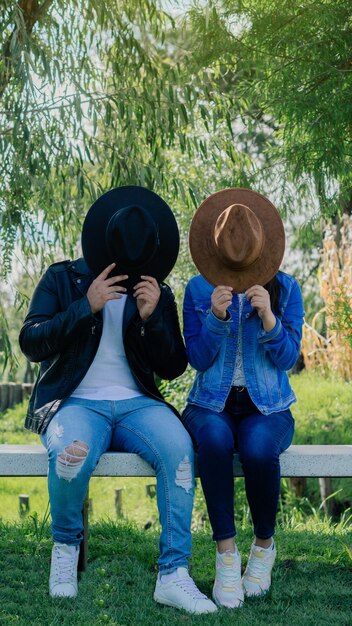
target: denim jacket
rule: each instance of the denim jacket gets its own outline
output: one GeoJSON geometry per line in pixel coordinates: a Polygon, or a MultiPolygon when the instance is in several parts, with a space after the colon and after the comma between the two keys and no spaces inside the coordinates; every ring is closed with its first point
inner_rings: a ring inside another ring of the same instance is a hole
{"type": "MultiPolygon", "coordinates": [[[[280,285],[279,313],[276,317],[275,327],[269,332],[264,330],[260,319],[247,299],[242,308],[243,355],[243,364],[247,387],[250,397],[261,413],[268,414],[286,409],[296,400],[286,372],[293,367],[299,354],[304,312],[301,292],[298,284],[292,276],[280,271],[277,275],[280,285]]],[[[211,296],[214,289],[202,276],[196,276],[189,281],[185,292],[183,312],[184,318],[184,333],[189,363],[198,371],[187,402],[219,412],[223,410],[232,384],[238,340],[239,316],[238,296],[234,294],[231,305],[228,309],[228,319],[220,320],[211,312],[211,296]]]]}

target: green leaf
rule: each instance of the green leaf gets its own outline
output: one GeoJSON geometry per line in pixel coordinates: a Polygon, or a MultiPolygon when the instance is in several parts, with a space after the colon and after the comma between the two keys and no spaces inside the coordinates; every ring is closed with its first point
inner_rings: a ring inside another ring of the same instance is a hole
{"type": "Polygon", "coordinates": [[[77,177],[77,183],[78,191],[80,196],[83,197],[84,193],[84,177],[81,171],[79,171],[77,177]]]}
{"type": "Polygon", "coordinates": [[[189,120],[187,111],[185,105],[182,103],[180,103],[179,108],[181,118],[184,124],[188,124],[188,120],[189,120]]]}

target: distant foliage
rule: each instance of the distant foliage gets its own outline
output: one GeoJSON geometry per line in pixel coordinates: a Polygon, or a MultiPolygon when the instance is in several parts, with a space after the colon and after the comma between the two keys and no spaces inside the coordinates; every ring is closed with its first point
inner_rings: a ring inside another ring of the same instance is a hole
{"type": "MultiPolygon", "coordinates": [[[[351,125],[352,78],[350,1],[346,0],[303,0],[299,3],[282,0],[212,0],[191,5],[148,0],[2,0],[0,12],[0,275],[8,279],[15,265],[15,275],[26,274],[34,283],[48,262],[79,254],[79,236],[85,212],[95,198],[112,187],[127,184],[143,185],[160,193],[171,204],[181,228],[181,255],[170,281],[180,301],[185,284],[193,269],[187,249],[187,235],[192,212],[209,193],[226,186],[248,186],[269,195],[282,211],[289,210],[313,217],[352,211],[351,125]]],[[[8,330],[11,313],[1,309],[0,365],[16,365],[8,330]]],[[[23,304],[33,289],[33,284],[16,301],[23,304]]],[[[339,325],[345,323],[347,309],[342,307],[339,325]]]]}
{"type": "Polygon", "coordinates": [[[332,375],[325,377],[314,371],[305,372],[291,377],[290,381],[297,397],[297,403],[293,404],[291,408],[295,421],[295,435],[293,444],[350,444],[352,440],[352,385],[332,375]]]}
{"type": "Polygon", "coordinates": [[[10,272],[16,243],[21,246],[25,258],[36,257],[38,272],[50,254],[70,256],[75,251],[83,216],[91,202],[107,189],[124,184],[143,185],[160,192],[179,209],[195,208],[201,197],[199,190],[199,165],[221,153],[221,146],[210,146],[211,134],[219,125],[230,138],[230,131],[226,123],[227,112],[220,94],[212,90],[215,70],[197,72],[187,66],[188,52],[182,29],[176,26],[174,18],[163,11],[163,3],[146,0],[100,0],[96,2],[79,0],[3,0],[0,10],[0,199],[2,274],[10,272]]]}
{"type": "MultiPolygon", "coordinates": [[[[272,192],[276,187],[287,206],[297,205],[297,198],[313,184],[319,198],[319,211],[329,216],[350,205],[352,196],[352,154],[351,150],[352,130],[351,122],[352,108],[352,60],[351,53],[352,35],[351,4],[349,0],[302,0],[298,2],[287,0],[212,0],[205,5],[199,3],[191,13],[197,42],[196,53],[206,66],[212,63],[221,67],[237,98],[242,99],[247,103],[242,119],[246,125],[261,122],[263,131],[264,152],[269,159],[258,166],[258,176],[270,183],[272,192]]],[[[316,211],[312,202],[311,215],[316,211]]]]}
{"type": "Polygon", "coordinates": [[[352,380],[352,217],[345,214],[339,225],[339,233],[336,232],[336,227],[331,226],[327,227],[323,243],[322,261],[319,274],[320,288],[320,294],[324,302],[325,306],[315,314],[311,323],[305,325],[302,346],[305,364],[308,369],[318,368],[322,371],[337,374],[347,380],[352,380]],[[324,319],[324,331],[318,332],[316,328],[322,315],[324,319]]]}
{"type": "MultiPolygon", "coordinates": [[[[222,162],[226,162],[239,183],[244,182],[250,163],[246,154],[234,149],[228,106],[238,107],[230,97],[225,102],[217,85],[217,73],[214,68],[196,68],[191,64],[187,30],[164,10],[164,3],[147,0],[19,0],[3,0],[0,11],[0,280],[26,275],[27,283],[35,283],[48,263],[80,254],[80,234],[83,218],[91,203],[101,194],[112,187],[129,184],[145,186],[158,192],[171,204],[182,230],[182,251],[186,249],[190,216],[204,197],[214,189],[213,171],[223,172],[222,162]]],[[[0,367],[17,367],[7,328],[13,309],[0,310],[1,326],[0,367]]],[[[17,304],[23,303],[34,290],[32,285],[17,297],[17,304]]],[[[182,257],[180,275],[186,276],[182,257]]]]}

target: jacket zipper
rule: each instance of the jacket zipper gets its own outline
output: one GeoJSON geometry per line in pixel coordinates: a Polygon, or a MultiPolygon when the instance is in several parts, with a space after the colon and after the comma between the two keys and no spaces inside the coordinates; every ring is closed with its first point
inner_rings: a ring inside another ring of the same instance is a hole
{"type": "MultiPolygon", "coordinates": [[[[135,379],[138,383],[142,391],[149,397],[154,398],[160,402],[160,401],[170,408],[174,413],[174,407],[164,399],[161,394],[161,397],[154,394],[146,388],[144,384],[140,380],[129,363],[127,355],[126,354],[128,364],[130,368],[132,374],[135,379]]],[[[145,327],[143,322],[140,331],[141,336],[145,336],[145,327]]],[[[128,327],[131,322],[131,319],[129,323],[125,328],[123,336],[123,340],[127,332],[128,327]]]]}

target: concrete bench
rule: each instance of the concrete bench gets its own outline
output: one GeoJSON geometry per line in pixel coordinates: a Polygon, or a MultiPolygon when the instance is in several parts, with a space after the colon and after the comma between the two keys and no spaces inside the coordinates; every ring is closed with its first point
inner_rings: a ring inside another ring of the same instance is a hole
{"type": "MultiPolygon", "coordinates": [[[[352,477],[352,445],[293,445],[280,456],[281,477],[352,477]]],[[[19,445],[13,444],[0,444],[0,477],[47,476],[47,454],[45,449],[42,445],[30,444],[19,445]]],[[[154,470],[136,454],[119,452],[110,452],[103,454],[92,476],[148,477],[155,476],[154,470]]],[[[81,547],[80,562],[79,566],[81,570],[85,570],[87,559],[88,521],[88,499],[83,511],[84,525],[84,537],[81,547]]],[[[243,476],[242,468],[237,455],[234,456],[234,476],[239,477],[243,476]]]]}

